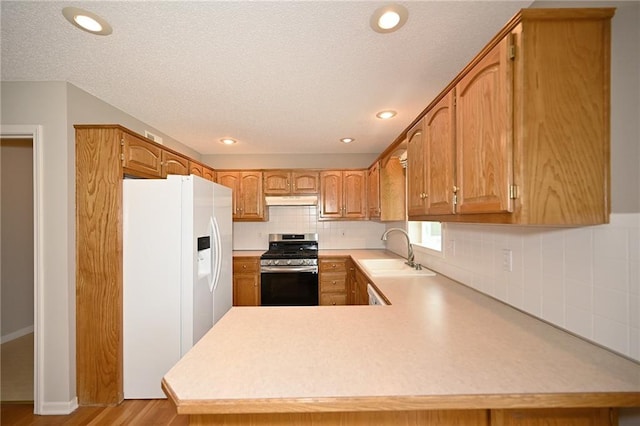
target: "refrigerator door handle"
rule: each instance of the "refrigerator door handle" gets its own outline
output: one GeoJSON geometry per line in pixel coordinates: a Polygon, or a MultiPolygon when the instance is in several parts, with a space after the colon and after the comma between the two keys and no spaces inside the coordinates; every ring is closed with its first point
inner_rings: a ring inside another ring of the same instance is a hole
{"type": "Polygon", "coordinates": [[[215,217],[211,217],[210,223],[212,242],[213,240],[213,249],[211,252],[213,268],[212,278],[209,287],[211,292],[214,292],[219,282],[221,270],[222,256],[222,252],[221,237],[217,221],[215,217]]]}

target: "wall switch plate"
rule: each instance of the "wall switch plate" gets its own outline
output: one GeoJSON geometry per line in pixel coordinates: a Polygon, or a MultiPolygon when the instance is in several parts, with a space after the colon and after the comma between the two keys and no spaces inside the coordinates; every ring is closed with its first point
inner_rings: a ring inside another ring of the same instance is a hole
{"type": "Polygon", "coordinates": [[[512,272],[512,250],[510,249],[503,249],[502,252],[502,270],[506,272],[512,272]]]}

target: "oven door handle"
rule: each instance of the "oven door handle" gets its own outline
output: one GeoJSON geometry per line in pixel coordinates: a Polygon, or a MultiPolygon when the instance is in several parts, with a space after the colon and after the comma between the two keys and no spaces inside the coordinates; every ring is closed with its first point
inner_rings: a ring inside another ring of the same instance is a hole
{"type": "Polygon", "coordinates": [[[261,273],[291,273],[308,272],[317,273],[318,271],[317,266],[301,266],[297,267],[285,266],[262,266],[260,270],[261,273]]]}

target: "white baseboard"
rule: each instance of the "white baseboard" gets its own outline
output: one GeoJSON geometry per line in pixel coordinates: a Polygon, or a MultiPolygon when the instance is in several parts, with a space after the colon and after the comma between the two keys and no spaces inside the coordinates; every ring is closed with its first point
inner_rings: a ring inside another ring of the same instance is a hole
{"type": "Polygon", "coordinates": [[[34,332],[34,326],[32,325],[27,327],[26,327],[6,335],[1,336],[0,341],[1,344],[11,341],[26,335],[34,332]]]}
{"type": "Polygon", "coordinates": [[[36,412],[35,414],[42,415],[66,415],[70,414],[78,408],[78,404],[77,397],[74,397],[71,401],[65,402],[42,402],[40,412],[36,412]]]}

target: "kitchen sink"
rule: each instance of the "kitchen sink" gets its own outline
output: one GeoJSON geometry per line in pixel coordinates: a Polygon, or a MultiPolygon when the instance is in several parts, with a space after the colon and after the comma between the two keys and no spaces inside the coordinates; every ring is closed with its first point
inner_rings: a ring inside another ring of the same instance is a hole
{"type": "Polygon", "coordinates": [[[369,275],[373,277],[378,276],[432,276],[436,275],[435,272],[425,268],[420,269],[416,269],[406,264],[404,259],[364,259],[359,261],[369,275]]]}

